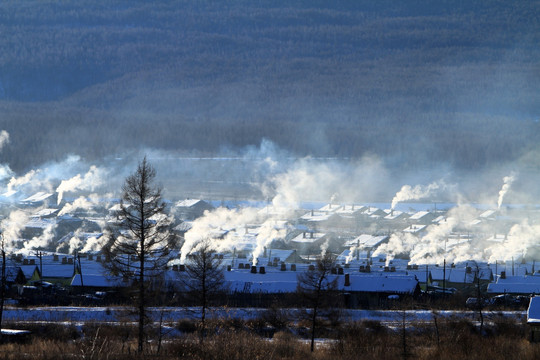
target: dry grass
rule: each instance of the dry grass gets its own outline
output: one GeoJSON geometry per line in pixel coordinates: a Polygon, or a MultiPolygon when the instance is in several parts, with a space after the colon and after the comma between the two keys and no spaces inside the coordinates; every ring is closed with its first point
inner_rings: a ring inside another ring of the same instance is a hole
{"type": "MultiPolygon", "coordinates": [[[[362,358],[377,359],[487,359],[491,360],[515,358],[526,359],[540,359],[540,344],[533,344],[528,341],[528,327],[501,317],[488,325],[482,334],[471,321],[460,319],[441,319],[437,324],[438,332],[434,322],[412,324],[406,328],[404,340],[402,329],[390,329],[375,321],[341,323],[340,328],[326,332],[332,336],[331,341],[318,343],[314,354],[309,351],[309,344],[295,328],[288,327],[275,332],[272,339],[260,335],[257,329],[264,325],[262,320],[255,326],[253,321],[244,323],[238,320],[226,319],[213,323],[212,331],[202,340],[196,332],[191,331],[165,341],[158,352],[158,345],[154,337],[149,339],[144,356],[140,356],[135,353],[136,346],[135,331],[128,326],[106,326],[90,325],[79,328],[49,325],[41,329],[35,328],[30,342],[23,344],[0,344],[0,359],[176,359],[250,359],[302,359],[341,359],[345,360],[362,358]]],[[[177,328],[193,328],[182,323],[177,328]]]]}

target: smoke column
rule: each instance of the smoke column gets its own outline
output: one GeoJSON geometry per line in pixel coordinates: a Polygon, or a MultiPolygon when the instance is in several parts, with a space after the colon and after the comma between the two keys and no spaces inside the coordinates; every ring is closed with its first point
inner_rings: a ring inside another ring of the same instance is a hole
{"type": "Polygon", "coordinates": [[[58,194],[58,199],[57,203],[60,204],[62,200],[64,192],[73,191],[77,189],[84,190],[93,190],[99,186],[103,183],[102,178],[105,175],[103,171],[92,165],[87,173],[82,178],[80,173],[68,180],[63,180],[56,190],[58,194]]]}
{"type": "Polygon", "coordinates": [[[2,150],[5,145],[9,143],[9,134],[7,131],[3,130],[0,133],[0,151],[2,150]]]}
{"type": "Polygon", "coordinates": [[[436,182],[432,183],[427,186],[416,185],[414,188],[409,185],[404,185],[399,192],[398,191],[392,200],[391,209],[394,210],[396,205],[400,202],[411,200],[416,200],[424,198],[430,196],[434,192],[440,188],[446,186],[441,180],[440,184],[436,182]]]}
{"type": "Polygon", "coordinates": [[[516,179],[516,174],[512,172],[509,176],[505,176],[503,179],[503,185],[500,191],[499,190],[498,205],[498,210],[501,207],[503,200],[504,197],[509,190],[512,184],[516,179]]]}

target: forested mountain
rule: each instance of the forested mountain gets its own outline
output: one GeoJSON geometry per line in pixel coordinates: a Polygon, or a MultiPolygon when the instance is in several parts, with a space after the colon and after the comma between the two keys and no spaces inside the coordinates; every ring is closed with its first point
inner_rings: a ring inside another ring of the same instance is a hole
{"type": "Polygon", "coordinates": [[[10,132],[11,142],[0,154],[1,160],[18,170],[74,152],[92,160],[142,146],[175,151],[217,154],[223,148],[259,144],[264,137],[297,155],[357,157],[367,154],[377,154],[400,166],[415,167],[444,162],[463,168],[474,168],[515,159],[538,146],[540,138],[540,40],[539,1],[474,1],[194,1],[12,1],[0,3],[0,127],[10,132]]]}

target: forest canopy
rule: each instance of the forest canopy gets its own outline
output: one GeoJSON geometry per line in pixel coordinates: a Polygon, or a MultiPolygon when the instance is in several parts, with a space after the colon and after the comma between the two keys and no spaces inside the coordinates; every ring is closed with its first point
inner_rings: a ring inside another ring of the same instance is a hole
{"type": "Polygon", "coordinates": [[[401,166],[415,167],[444,162],[462,168],[474,168],[517,158],[538,147],[540,136],[540,100],[537,85],[540,81],[540,31],[537,1],[510,2],[502,1],[331,1],[234,1],[228,2],[192,1],[34,1],[2,1],[0,13],[0,127],[9,132],[11,141],[0,156],[15,169],[23,169],[73,152],[92,160],[142,146],[167,150],[217,154],[224,148],[259,144],[265,138],[299,156],[358,157],[373,153],[401,166]]]}

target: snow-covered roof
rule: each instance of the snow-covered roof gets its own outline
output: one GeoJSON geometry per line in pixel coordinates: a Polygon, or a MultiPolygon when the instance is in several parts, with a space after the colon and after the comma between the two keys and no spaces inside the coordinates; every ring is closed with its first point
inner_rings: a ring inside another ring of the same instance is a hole
{"type": "Polygon", "coordinates": [[[386,293],[413,294],[418,284],[418,281],[414,275],[394,275],[386,273],[369,274],[355,273],[350,273],[349,276],[350,282],[350,286],[344,286],[344,275],[339,276],[338,283],[340,289],[357,292],[382,292],[386,293]]]}
{"type": "Polygon", "coordinates": [[[384,219],[387,220],[395,220],[399,218],[404,218],[408,216],[408,214],[401,211],[393,210],[383,210],[389,215],[384,216],[384,219]]]}
{"type": "Polygon", "coordinates": [[[440,224],[446,221],[447,218],[443,215],[441,215],[432,220],[432,223],[440,224]]]}
{"type": "Polygon", "coordinates": [[[294,238],[292,241],[298,243],[311,243],[315,242],[319,240],[327,234],[323,233],[315,233],[311,232],[307,233],[308,232],[303,232],[294,238]]]}
{"type": "Polygon", "coordinates": [[[492,217],[496,214],[497,210],[487,210],[485,211],[478,216],[481,218],[488,218],[492,217]]]}
{"type": "Polygon", "coordinates": [[[258,263],[262,265],[263,264],[264,264],[269,260],[272,262],[277,259],[278,262],[285,262],[294,252],[294,250],[271,249],[270,249],[266,249],[266,256],[262,256],[258,257],[258,263]]]}
{"type": "Polygon", "coordinates": [[[532,323],[536,324],[540,324],[540,298],[539,296],[535,296],[530,299],[530,302],[527,313],[527,323],[531,324],[532,323]]]}
{"type": "Polygon", "coordinates": [[[110,278],[103,275],[87,275],[83,274],[81,279],[81,274],[76,274],[71,281],[70,285],[74,287],[86,286],[91,287],[115,287],[123,285],[121,279],[115,278],[110,278]]]}
{"type": "Polygon", "coordinates": [[[54,218],[47,218],[43,219],[37,218],[32,218],[24,225],[28,228],[35,228],[44,229],[57,223],[57,220],[54,218]]]}
{"type": "Polygon", "coordinates": [[[341,209],[341,205],[333,204],[327,204],[325,205],[319,209],[319,211],[326,212],[335,212],[341,209]]]}
{"type": "Polygon", "coordinates": [[[190,230],[193,226],[193,222],[189,221],[184,221],[175,227],[174,230],[181,232],[186,232],[190,230]]]}
{"type": "Polygon", "coordinates": [[[199,199],[184,199],[186,200],[179,201],[174,205],[177,207],[182,207],[189,208],[194,206],[198,204],[199,203],[205,203],[203,200],[199,199]]]}
{"type": "Polygon", "coordinates": [[[531,276],[506,276],[506,278],[498,277],[496,283],[489,283],[487,291],[490,293],[496,293],[500,294],[504,293],[521,294],[527,295],[532,294],[540,294],[540,276],[531,276]]]}
{"type": "Polygon", "coordinates": [[[49,208],[45,208],[47,209],[43,209],[35,213],[33,216],[38,217],[44,217],[53,215],[60,211],[58,210],[60,209],[49,208]]]}
{"type": "Polygon", "coordinates": [[[419,211],[409,217],[410,220],[419,220],[423,218],[424,217],[430,213],[427,211],[419,211]]]}
{"type": "Polygon", "coordinates": [[[43,201],[52,196],[54,194],[50,193],[43,192],[39,192],[21,201],[26,202],[38,202],[43,201]]]}
{"type": "Polygon", "coordinates": [[[17,193],[19,192],[16,190],[10,190],[8,191],[7,191],[1,195],[1,196],[6,198],[11,197],[17,193]]]}
{"type": "Polygon", "coordinates": [[[430,268],[431,276],[433,281],[442,281],[446,277],[446,281],[454,283],[469,284],[473,284],[475,277],[475,272],[471,269],[468,273],[466,269],[460,269],[449,267],[447,267],[446,270],[439,268],[430,268]]]}
{"type": "Polygon", "coordinates": [[[365,215],[368,216],[380,215],[381,216],[386,216],[386,213],[382,210],[376,207],[369,206],[364,212],[365,215]]]}
{"type": "Polygon", "coordinates": [[[418,233],[423,231],[426,227],[426,225],[411,225],[409,226],[403,230],[402,231],[406,233],[418,233]]]}
{"type": "Polygon", "coordinates": [[[335,211],[335,213],[340,215],[343,216],[351,215],[355,214],[360,213],[366,210],[366,207],[362,205],[358,205],[353,204],[349,205],[343,205],[342,207],[335,211]]]}
{"type": "Polygon", "coordinates": [[[311,211],[300,217],[302,220],[316,222],[322,221],[326,221],[331,218],[331,216],[334,214],[325,212],[317,211],[311,211]]]}
{"type": "Polygon", "coordinates": [[[388,239],[388,236],[382,235],[384,236],[375,236],[367,234],[362,234],[355,238],[345,242],[344,246],[347,247],[357,246],[361,248],[372,248],[377,246],[383,242],[388,239]]]}

